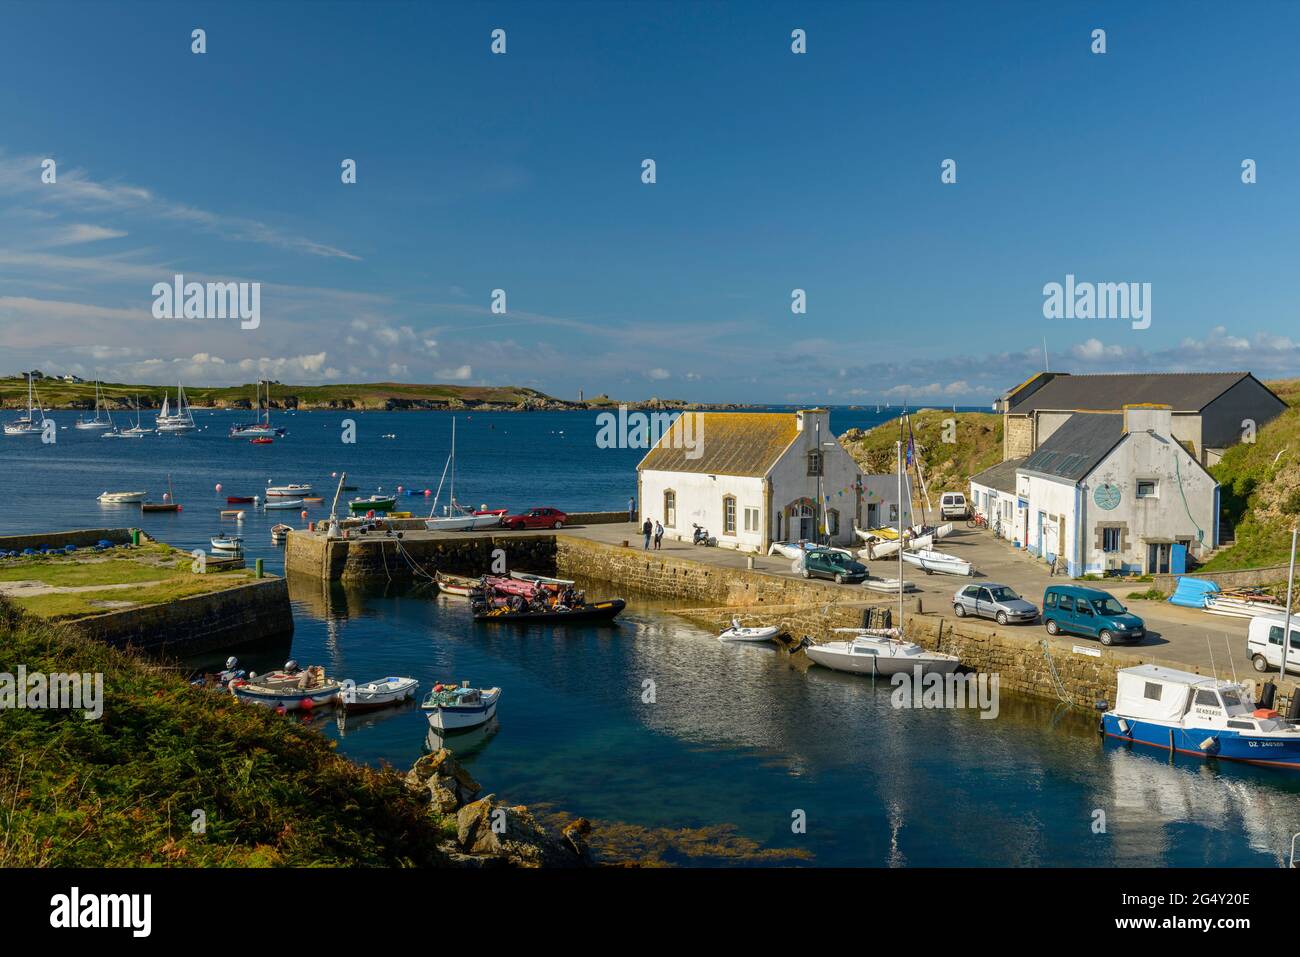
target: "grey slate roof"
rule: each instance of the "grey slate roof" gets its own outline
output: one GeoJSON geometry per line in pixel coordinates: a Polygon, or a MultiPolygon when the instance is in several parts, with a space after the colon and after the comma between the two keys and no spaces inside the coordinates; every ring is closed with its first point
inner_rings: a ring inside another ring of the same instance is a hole
{"type": "Polygon", "coordinates": [[[1010,494],[1016,494],[1016,470],[1024,464],[1026,460],[1023,456],[1006,460],[980,472],[970,478],[970,482],[1010,494]]]}
{"type": "Polygon", "coordinates": [[[1030,455],[1020,467],[1024,469],[1077,482],[1091,472],[1123,438],[1123,413],[1075,413],[1030,455]]]}
{"type": "Polygon", "coordinates": [[[1094,411],[1117,410],[1128,404],[1151,403],[1169,405],[1173,411],[1200,411],[1233,386],[1250,375],[1246,372],[1227,372],[1223,373],[1169,373],[1058,375],[1009,409],[1011,415],[1043,410],[1065,410],[1094,411]]]}

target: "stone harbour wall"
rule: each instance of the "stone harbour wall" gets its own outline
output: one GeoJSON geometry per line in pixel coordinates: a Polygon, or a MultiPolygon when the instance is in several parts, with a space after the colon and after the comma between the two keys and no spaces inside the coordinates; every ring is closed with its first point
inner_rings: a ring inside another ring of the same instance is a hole
{"type": "Polygon", "coordinates": [[[375,533],[344,539],[329,539],[309,532],[295,531],[289,534],[285,548],[286,573],[351,583],[422,580],[438,571],[477,577],[491,569],[495,549],[505,551],[507,569],[549,573],[555,569],[555,537],[551,535],[481,534],[432,538],[408,538],[375,533]]]}
{"type": "Polygon", "coordinates": [[[120,648],[129,648],[152,655],[185,655],[254,642],[291,633],[294,628],[286,580],[282,578],[267,578],[213,593],[182,598],[164,604],[118,610],[69,622],[68,627],[84,635],[120,648]]]}
{"type": "Polygon", "coordinates": [[[93,546],[101,540],[107,540],[117,544],[129,544],[131,530],[127,528],[101,528],[51,532],[29,535],[0,536],[0,550],[21,550],[25,548],[38,548],[43,545],[53,548],[60,548],[70,545],[80,548],[93,546]]]}

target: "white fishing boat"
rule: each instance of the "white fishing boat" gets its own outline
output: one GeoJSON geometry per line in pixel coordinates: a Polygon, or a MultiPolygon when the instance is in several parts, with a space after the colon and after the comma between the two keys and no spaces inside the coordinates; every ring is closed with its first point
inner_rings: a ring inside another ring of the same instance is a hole
{"type": "Polygon", "coordinates": [[[182,385],[178,381],[176,412],[169,412],[169,398],[165,393],[162,407],[156,419],[156,428],[159,433],[170,434],[181,434],[195,431],[197,427],[188,405],[182,385]]]}
{"type": "Polygon", "coordinates": [[[292,529],[291,526],[284,524],[277,524],[271,528],[271,536],[272,544],[283,544],[287,539],[289,533],[292,529]]]}
{"type": "Polygon", "coordinates": [[[211,546],[214,551],[230,553],[237,553],[242,551],[243,541],[242,537],[223,534],[210,539],[211,546]]]}
{"type": "Polygon", "coordinates": [[[901,639],[895,629],[870,629],[838,628],[834,631],[855,635],[850,639],[806,646],[805,652],[815,663],[834,670],[854,673],[887,676],[902,673],[912,674],[918,665],[924,673],[950,674],[959,666],[960,660],[955,656],[927,650],[917,644],[901,639]]]}
{"type": "Polygon", "coordinates": [[[241,682],[231,682],[230,687],[232,693],[239,699],[284,711],[307,710],[336,702],[341,690],[340,684],[331,680],[314,681],[309,679],[305,687],[294,681],[264,682],[260,678],[241,682]]]}
{"type": "Polygon", "coordinates": [[[75,424],[75,428],[79,430],[105,430],[113,428],[111,418],[101,418],[101,412],[107,413],[102,397],[100,383],[96,380],[95,387],[96,392],[95,396],[94,419],[79,418],[75,424]]]}
{"type": "Polygon", "coordinates": [[[4,435],[11,436],[41,435],[45,427],[46,417],[35,390],[32,373],[28,373],[28,399],[26,413],[13,421],[6,423],[3,427],[4,435]]]}
{"type": "Polygon", "coordinates": [[[425,523],[426,528],[431,531],[461,531],[500,526],[501,516],[499,512],[478,511],[461,505],[457,502],[455,492],[456,420],[453,416],[453,423],[450,454],[444,466],[444,471],[437,490],[429,516],[425,523]],[[450,472],[450,504],[444,507],[442,515],[437,515],[437,505],[444,482],[448,476],[450,472]]]}
{"type": "Polygon", "coordinates": [[[420,706],[428,712],[429,726],[438,731],[466,730],[485,724],[494,717],[501,692],[501,688],[479,689],[438,684],[420,706]]]}
{"type": "Polygon", "coordinates": [[[148,492],[142,491],[122,491],[114,492],[104,491],[101,495],[97,497],[98,501],[105,504],[133,504],[142,502],[148,492]]]}
{"type": "Polygon", "coordinates": [[[730,628],[723,631],[717,638],[723,641],[758,642],[769,641],[777,637],[781,632],[780,626],[742,626],[739,618],[733,618],[730,628]]]}
{"type": "Polygon", "coordinates": [[[282,486],[271,486],[267,488],[266,493],[267,497],[276,497],[301,498],[312,494],[314,487],[310,484],[291,484],[282,486]]]}
{"type": "Polygon", "coordinates": [[[418,688],[419,684],[417,679],[410,677],[390,677],[351,686],[344,686],[340,694],[339,700],[342,706],[349,712],[372,710],[397,704],[410,698],[418,688]]]}
{"type": "Polygon", "coordinates": [[[923,549],[912,551],[905,549],[901,555],[902,561],[922,569],[928,574],[938,573],[962,576],[970,576],[973,568],[969,562],[948,554],[930,549],[923,549]]]}

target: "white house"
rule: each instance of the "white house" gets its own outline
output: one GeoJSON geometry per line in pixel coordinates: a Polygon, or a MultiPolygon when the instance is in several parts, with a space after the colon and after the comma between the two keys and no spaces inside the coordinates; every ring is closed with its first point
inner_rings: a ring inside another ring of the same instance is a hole
{"type": "Polygon", "coordinates": [[[1023,457],[1001,462],[977,474],[970,479],[970,495],[969,500],[971,511],[984,517],[995,534],[1022,547],[1021,531],[1024,527],[1022,512],[1028,505],[1019,500],[1017,494],[1017,469],[1025,462],[1023,457]]]}
{"type": "MultiPolygon", "coordinates": [[[[847,545],[854,542],[853,526],[897,525],[898,502],[896,478],[891,475],[865,475],[831,433],[827,409],[810,409],[792,413],[694,412],[691,432],[680,418],[663,435],[638,466],[639,522],[647,518],[664,523],[666,537],[690,541],[695,523],[701,525],[725,547],[765,553],[773,541],[818,540],[847,545]]],[[[910,507],[906,508],[902,520],[911,525],[910,507]]]]}
{"type": "Polygon", "coordinates": [[[1131,405],[1119,413],[1076,413],[1063,423],[1016,470],[1016,540],[1031,553],[1051,563],[1062,557],[1070,575],[1115,571],[1149,573],[1177,571],[1179,546],[1197,557],[1218,545],[1219,484],[1183,445],[1171,437],[1170,406],[1131,405]]]}

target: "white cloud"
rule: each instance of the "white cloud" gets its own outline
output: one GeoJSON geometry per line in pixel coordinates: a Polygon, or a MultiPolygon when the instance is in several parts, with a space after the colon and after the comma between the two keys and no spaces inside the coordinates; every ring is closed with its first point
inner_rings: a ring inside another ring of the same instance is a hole
{"type": "Polygon", "coordinates": [[[57,229],[46,242],[46,246],[61,246],[72,245],[125,237],[129,234],[125,231],[89,224],[72,224],[57,229]]]}
{"type": "Polygon", "coordinates": [[[435,374],[436,378],[444,380],[455,381],[466,381],[472,377],[472,369],[470,365],[466,364],[455,368],[439,370],[435,374]]]}
{"type": "Polygon", "coordinates": [[[665,369],[659,368],[651,368],[646,374],[651,380],[663,380],[671,378],[671,373],[665,369]]]}

